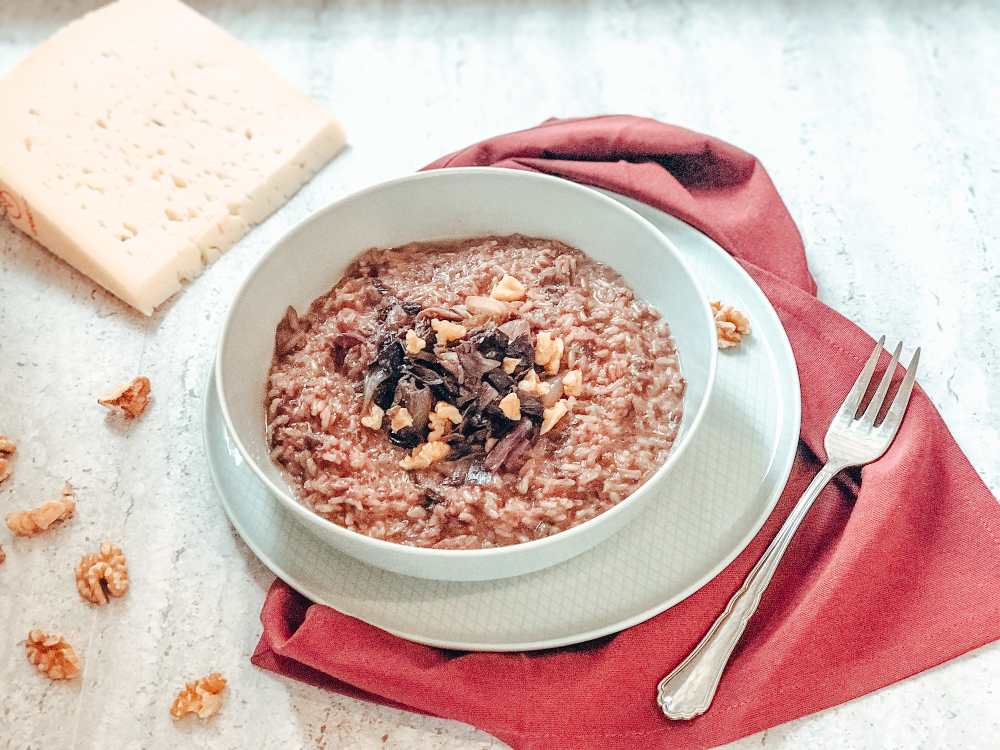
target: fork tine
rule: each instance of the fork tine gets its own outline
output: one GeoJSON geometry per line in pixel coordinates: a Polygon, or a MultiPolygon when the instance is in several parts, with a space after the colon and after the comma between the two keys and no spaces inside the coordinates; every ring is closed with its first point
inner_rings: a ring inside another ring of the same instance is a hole
{"type": "Polygon", "coordinates": [[[872,377],[883,348],[885,337],[881,336],[867,362],[839,410],[837,417],[842,419],[853,420],[856,414],[862,398],[867,389],[872,377]]]}
{"type": "Polygon", "coordinates": [[[888,432],[888,437],[890,441],[895,437],[908,404],[916,376],[921,350],[919,346],[915,351],[907,368],[906,374],[892,403],[885,417],[877,429],[888,432]]]}
{"type": "Polygon", "coordinates": [[[902,341],[900,341],[895,349],[890,362],[882,377],[876,390],[860,421],[860,426],[865,429],[872,426],[885,399],[888,389],[893,378],[902,348],[902,341]]]}

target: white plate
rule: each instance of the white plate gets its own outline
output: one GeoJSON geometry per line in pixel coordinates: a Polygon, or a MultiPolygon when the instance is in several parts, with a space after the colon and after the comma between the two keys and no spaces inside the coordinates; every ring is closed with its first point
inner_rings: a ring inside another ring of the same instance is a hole
{"type": "Polygon", "coordinates": [[[370,567],[321,543],[295,520],[259,482],[227,435],[214,388],[207,388],[204,429],[209,466],[227,514],[242,538],[267,567],[305,596],[414,642],[455,649],[493,651],[533,650],[577,643],[619,631],[664,611],[706,584],[745,548],[774,507],[790,471],[799,435],[800,395],[795,364],[787,338],[772,307],[748,275],[712,240],[678,219],[634,201],[612,195],[656,224],[680,249],[706,292],[747,312],[754,331],[737,350],[720,356],[715,396],[703,424],[661,498],[644,516],[595,548],[571,560],[536,573],[498,581],[465,583],[418,579],[370,567]]]}

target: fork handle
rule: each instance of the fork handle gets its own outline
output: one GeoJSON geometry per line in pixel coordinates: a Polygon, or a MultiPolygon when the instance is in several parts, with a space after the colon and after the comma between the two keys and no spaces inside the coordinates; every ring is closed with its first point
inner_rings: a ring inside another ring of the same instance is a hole
{"type": "Polygon", "coordinates": [[[813,479],[772,542],[702,640],[678,666],[659,683],[657,701],[664,714],[673,720],[688,720],[705,712],[711,704],[721,677],[735,647],[742,635],[794,534],[819,493],[843,466],[826,464],[813,479]]]}

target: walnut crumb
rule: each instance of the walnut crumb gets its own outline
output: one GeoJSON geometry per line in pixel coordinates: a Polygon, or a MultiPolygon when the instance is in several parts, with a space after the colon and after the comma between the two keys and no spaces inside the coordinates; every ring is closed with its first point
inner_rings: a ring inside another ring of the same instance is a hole
{"type": "Polygon", "coordinates": [[[562,384],[565,393],[572,396],[579,396],[582,391],[582,372],[579,370],[569,370],[562,377],[562,384]]]}
{"type": "Polygon", "coordinates": [[[718,300],[711,300],[711,305],[716,325],[718,336],[718,345],[720,349],[724,349],[737,346],[741,343],[742,337],[750,333],[750,322],[746,315],[732,306],[723,304],[718,300]]]}
{"type": "Polygon", "coordinates": [[[408,354],[417,354],[425,348],[426,344],[426,340],[418,336],[414,330],[411,329],[406,332],[405,339],[405,349],[408,354]]]}
{"type": "Polygon", "coordinates": [[[109,596],[120,597],[126,593],[129,583],[125,557],[121,549],[109,542],[103,542],[98,553],[87,554],[82,557],[75,570],[77,588],[82,598],[96,605],[108,604],[109,596]]]}
{"type": "Polygon", "coordinates": [[[564,352],[564,341],[560,338],[553,338],[549,332],[543,331],[537,335],[535,343],[535,364],[544,367],[547,374],[554,375],[558,373],[562,356],[564,352]]]}
{"type": "Polygon", "coordinates": [[[519,421],[521,416],[520,400],[515,392],[511,392],[502,398],[499,402],[499,408],[506,418],[512,421],[519,421]]]}
{"type": "Polygon", "coordinates": [[[74,494],[68,482],[64,486],[60,499],[47,501],[36,508],[14,512],[6,515],[6,523],[11,532],[19,536],[33,536],[46,530],[54,524],[68,519],[73,515],[75,508],[74,494]]]}
{"type": "Polygon", "coordinates": [[[521,361],[521,358],[515,358],[505,357],[502,361],[502,368],[505,373],[509,375],[514,373],[521,361]]]}
{"type": "Polygon", "coordinates": [[[450,451],[450,447],[447,443],[436,441],[421,444],[413,448],[410,456],[405,457],[398,463],[403,469],[408,471],[428,468],[432,464],[446,457],[450,451]]]}
{"type": "Polygon", "coordinates": [[[72,679],[78,675],[80,670],[78,656],[70,644],[61,636],[48,634],[38,629],[30,630],[25,643],[26,655],[29,662],[35,666],[37,670],[52,680],[72,679]]]}
{"type": "Polygon", "coordinates": [[[523,283],[515,277],[508,274],[504,274],[494,287],[490,294],[493,298],[501,301],[508,302],[519,301],[524,299],[526,295],[526,289],[523,283]]]}
{"type": "Polygon", "coordinates": [[[443,401],[438,401],[433,412],[428,415],[428,420],[431,428],[428,437],[428,442],[438,442],[450,431],[452,424],[457,425],[461,423],[462,417],[458,409],[453,405],[443,401]]]}
{"type": "Polygon", "coordinates": [[[1,544],[0,547],[0,565],[4,562],[6,558],[6,554],[1,544]]]}
{"type": "Polygon", "coordinates": [[[221,709],[223,702],[223,692],[228,684],[219,672],[213,672],[205,677],[185,684],[184,688],[175,697],[169,709],[170,715],[176,720],[190,714],[195,714],[201,719],[206,719],[216,714],[221,709]]]}
{"type": "Polygon", "coordinates": [[[467,333],[465,326],[447,320],[437,319],[433,319],[430,324],[436,335],[437,344],[442,347],[446,346],[452,341],[463,338],[467,333]]]}
{"type": "Polygon", "coordinates": [[[386,415],[390,417],[390,427],[393,432],[397,432],[405,428],[413,425],[413,419],[409,411],[405,407],[397,406],[387,410],[386,415]]]}
{"type": "Polygon", "coordinates": [[[149,379],[143,376],[139,376],[129,383],[118,388],[98,400],[99,404],[111,408],[118,408],[129,418],[136,418],[144,412],[150,400],[151,386],[149,379]]]}
{"type": "Polygon", "coordinates": [[[547,395],[551,387],[549,383],[540,381],[537,373],[534,369],[529,369],[523,378],[518,384],[518,389],[530,395],[541,397],[547,395]]]}
{"type": "Polygon", "coordinates": [[[540,434],[543,435],[550,431],[569,411],[569,407],[567,399],[559,399],[552,407],[544,409],[543,414],[543,420],[541,425],[540,434]]]}
{"type": "Polygon", "coordinates": [[[362,425],[372,430],[379,430],[381,426],[382,421],[385,411],[377,405],[373,404],[371,407],[369,415],[361,418],[362,425]]]}

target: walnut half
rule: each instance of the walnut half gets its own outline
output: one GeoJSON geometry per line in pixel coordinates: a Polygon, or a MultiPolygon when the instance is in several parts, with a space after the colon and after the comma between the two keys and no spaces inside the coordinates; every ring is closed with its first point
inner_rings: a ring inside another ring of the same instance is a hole
{"type": "Polygon", "coordinates": [[[68,519],[73,515],[75,508],[74,494],[71,487],[67,481],[64,485],[61,497],[55,500],[50,500],[35,508],[11,513],[6,516],[6,523],[8,527],[16,536],[33,536],[46,530],[54,524],[68,519]]]}
{"type": "Polygon", "coordinates": [[[80,673],[79,659],[71,645],[61,636],[48,634],[38,629],[29,632],[25,645],[27,659],[43,674],[53,680],[71,679],[80,673]]]}
{"type": "Polygon", "coordinates": [[[84,555],[76,567],[75,574],[78,591],[83,599],[97,605],[106,604],[109,600],[108,596],[119,597],[125,594],[128,588],[129,581],[125,558],[121,549],[109,542],[103,542],[98,553],[84,555]]]}
{"type": "Polygon", "coordinates": [[[712,300],[710,304],[713,312],[718,335],[718,347],[722,349],[738,346],[744,336],[750,334],[750,322],[746,315],[732,306],[723,304],[718,300],[712,300]]]}
{"type": "Polygon", "coordinates": [[[150,399],[151,387],[149,379],[143,376],[139,376],[129,383],[118,387],[112,392],[98,399],[98,403],[109,408],[118,408],[129,418],[135,418],[142,414],[148,405],[150,399]]]}
{"type": "Polygon", "coordinates": [[[179,719],[188,714],[195,714],[202,719],[206,719],[217,713],[221,709],[223,701],[222,693],[226,686],[226,680],[216,671],[207,676],[186,684],[184,688],[177,694],[170,707],[170,715],[175,719],[179,719]]]}

